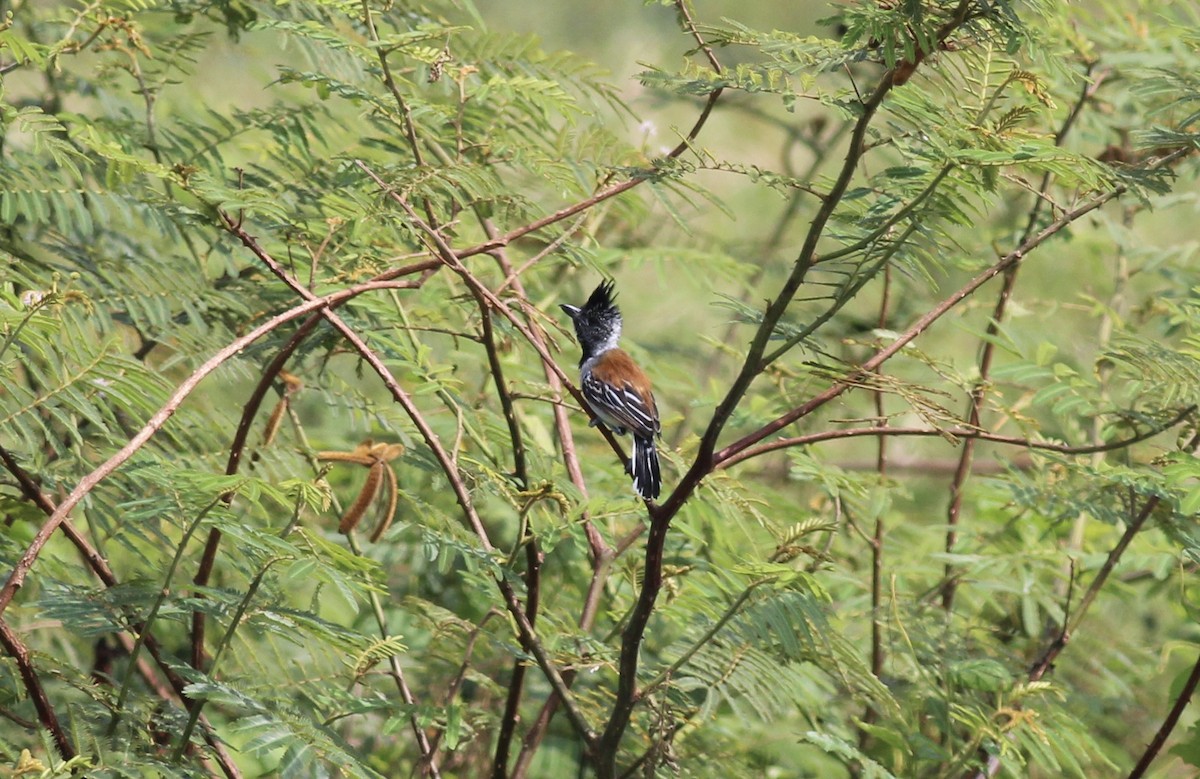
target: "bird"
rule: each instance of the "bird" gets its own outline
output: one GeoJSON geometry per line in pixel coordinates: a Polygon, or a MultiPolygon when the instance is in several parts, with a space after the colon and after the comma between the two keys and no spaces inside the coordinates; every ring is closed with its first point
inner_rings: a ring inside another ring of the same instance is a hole
{"type": "Polygon", "coordinates": [[[571,318],[582,352],[579,364],[582,394],[595,415],[591,427],[601,422],[619,436],[629,432],[633,439],[633,453],[628,469],[632,476],[634,489],[644,500],[651,501],[660,496],[661,474],[655,439],[661,435],[661,423],[649,378],[627,353],[616,345],[622,332],[622,316],[614,301],[614,281],[601,282],[582,306],[560,304],[561,309],[571,318]]]}

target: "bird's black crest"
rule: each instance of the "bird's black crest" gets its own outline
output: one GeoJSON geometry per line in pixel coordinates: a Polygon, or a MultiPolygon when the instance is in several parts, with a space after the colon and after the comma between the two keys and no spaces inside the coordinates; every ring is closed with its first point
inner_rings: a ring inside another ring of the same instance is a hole
{"type": "Polygon", "coordinates": [[[615,284],[611,279],[600,283],[592,293],[584,306],[584,310],[592,313],[601,314],[612,312],[620,313],[615,304],[615,284]]]}
{"type": "Polygon", "coordinates": [[[585,304],[579,307],[564,304],[560,307],[571,317],[583,352],[583,361],[594,355],[600,350],[613,347],[620,334],[621,316],[618,308],[614,302],[614,283],[610,280],[601,283],[592,293],[585,304]]]}

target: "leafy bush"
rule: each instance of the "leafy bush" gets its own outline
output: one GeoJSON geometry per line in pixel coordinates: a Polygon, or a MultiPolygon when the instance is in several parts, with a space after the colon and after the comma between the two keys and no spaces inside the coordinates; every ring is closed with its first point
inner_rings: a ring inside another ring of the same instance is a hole
{"type": "Polygon", "coordinates": [[[97,0],[87,4],[13,3],[1,34],[0,449],[5,582],[0,592],[0,751],[19,776],[245,776],[1096,776],[1199,763],[1196,733],[1171,734],[1200,677],[1188,584],[1200,548],[1198,284],[1189,225],[1200,118],[1200,19],[1183,3],[936,0],[842,4],[816,35],[762,30],[674,1],[681,66],[647,66],[640,83],[692,115],[667,149],[649,151],[655,113],[595,64],[501,29],[472,4],[97,0]],[[623,467],[627,440],[587,427],[563,302],[578,303],[608,275],[622,292],[627,347],[653,378],[664,424],[662,501],[638,501],[623,467]]]}

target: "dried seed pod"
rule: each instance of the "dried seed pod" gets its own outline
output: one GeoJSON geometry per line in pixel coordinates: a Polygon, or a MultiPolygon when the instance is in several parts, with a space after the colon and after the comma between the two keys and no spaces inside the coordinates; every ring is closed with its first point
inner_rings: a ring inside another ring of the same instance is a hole
{"type": "Polygon", "coordinates": [[[339,524],[339,532],[347,533],[355,528],[376,496],[384,478],[384,472],[388,468],[380,461],[376,461],[370,466],[366,480],[354,502],[346,511],[339,524]]]}

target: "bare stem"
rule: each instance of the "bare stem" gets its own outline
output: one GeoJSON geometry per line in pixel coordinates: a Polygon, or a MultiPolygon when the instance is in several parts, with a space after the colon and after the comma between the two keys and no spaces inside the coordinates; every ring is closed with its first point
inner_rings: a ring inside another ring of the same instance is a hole
{"type": "Polygon", "coordinates": [[[61,724],[43,688],[39,674],[33,664],[32,653],[6,621],[0,618],[0,643],[16,664],[18,673],[38,715],[38,721],[51,735],[61,757],[65,760],[75,757],[77,753],[61,724]]]}
{"type": "Polygon", "coordinates": [[[1200,681],[1200,658],[1199,656],[1189,676],[1162,724],[1126,779],[1140,779],[1145,773],[1158,754],[1177,724],[1180,717],[1190,701],[1200,681]]]}
{"type": "Polygon", "coordinates": [[[75,507],[99,484],[144,446],[178,409],[204,378],[259,338],[288,322],[369,291],[406,286],[406,282],[367,282],[307,301],[271,318],[248,333],[232,341],[206,361],[181,383],[166,402],[150,419],[121,449],[83,478],[63,500],[39,530],[17,562],[0,590],[0,614],[6,609],[25,580],[45,545],[75,507]]]}
{"type": "MultiPolygon", "coordinates": [[[[968,399],[967,424],[973,427],[979,427],[984,404],[989,387],[997,337],[1015,286],[1020,266],[1018,261],[1007,268],[982,340],[977,379],[968,399]]],[[[971,472],[976,440],[968,439],[961,450],[958,465],[950,484],[950,498],[947,509],[947,527],[944,549],[949,556],[956,547],[965,486],[971,472]]],[[[1085,74],[1083,90],[1055,137],[1055,145],[1061,145],[1083,107],[1099,85],[1088,78],[1094,66],[1089,65],[1085,74]]],[[[1027,241],[1037,228],[1053,177],[1048,170],[1043,176],[1020,241],[1027,241]]],[[[952,563],[946,562],[942,592],[942,608],[948,612],[952,609],[958,582],[952,563]]],[[[1000,92],[999,88],[992,96],[993,103],[1000,92]]]]}

